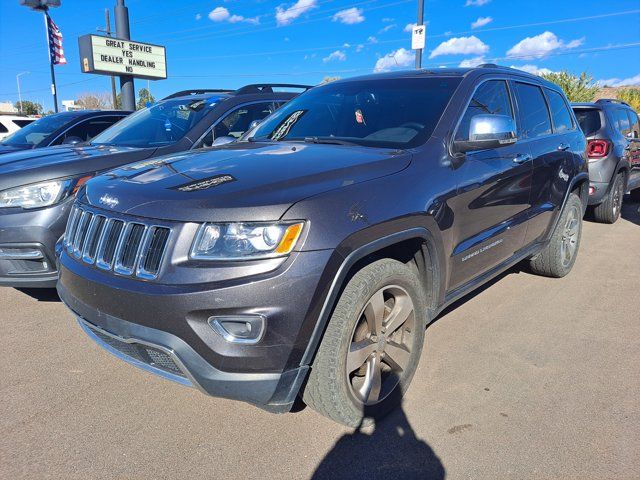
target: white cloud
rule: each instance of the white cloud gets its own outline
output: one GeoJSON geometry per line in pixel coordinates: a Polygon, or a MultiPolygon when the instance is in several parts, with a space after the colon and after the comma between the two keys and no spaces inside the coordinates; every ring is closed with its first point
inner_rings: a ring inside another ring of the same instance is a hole
{"type": "Polygon", "coordinates": [[[493,21],[493,17],[479,17],[478,19],[471,24],[471,28],[474,29],[479,28],[485,26],[493,21]]]}
{"type": "Polygon", "coordinates": [[[379,34],[385,33],[392,29],[396,28],[398,26],[395,24],[391,24],[387,25],[378,31],[378,35],[379,34]]]}
{"type": "Polygon", "coordinates": [[[386,17],[382,19],[382,22],[385,23],[390,23],[394,21],[395,20],[394,18],[386,17]]]}
{"type": "Polygon", "coordinates": [[[348,58],[345,52],[340,50],[336,50],[326,57],[325,57],[321,60],[325,63],[332,61],[344,61],[348,58]]]}
{"type": "Polygon", "coordinates": [[[376,63],[374,68],[374,72],[385,72],[397,67],[406,67],[414,63],[415,59],[415,55],[412,51],[401,48],[392,52],[391,52],[383,57],[379,58],[376,63]]]}
{"type": "Polygon", "coordinates": [[[199,13],[195,15],[195,19],[198,20],[200,20],[202,17],[203,16],[199,13]]]}
{"type": "Polygon", "coordinates": [[[344,43],[343,46],[343,48],[350,48],[351,46],[352,45],[348,43],[344,43]]]}
{"type": "Polygon", "coordinates": [[[361,52],[364,48],[365,47],[364,44],[358,44],[356,47],[356,53],[357,53],[361,52]]]}
{"type": "Polygon", "coordinates": [[[465,7],[472,6],[482,6],[489,3],[492,0],[466,0],[465,7]]]}
{"type": "Polygon", "coordinates": [[[461,61],[459,65],[460,68],[472,68],[485,63],[488,63],[485,58],[484,56],[478,56],[461,61]]]}
{"type": "Polygon", "coordinates": [[[620,87],[627,86],[640,86],[640,74],[635,75],[635,76],[623,79],[618,78],[614,78],[602,80],[599,80],[597,83],[602,86],[620,87]]]}
{"type": "Polygon", "coordinates": [[[527,64],[519,66],[512,65],[511,68],[518,69],[526,72],[531,74],[538,75],[546,74],[551,73],[555,73],[551,70],[546,68],[540,68],[535,65],[530,64],[527,64]]]}
{"type": "Polygon", "coordinates": [[[296,3],[286,8],[282,5],[276,8],[276,14],[275,14],[278,26],[282,26],[290,24],[296,19],[312,9],[317,7],[317,0],[298,0],[296,3]]]}
{"type": "Polygon", "coordinates": [[[489,50],[488,46],[475,36],[468,37],[455,37],[443,42],[432,51],[429,58],[433,58],[442,55],[456,55],[460,54],[471,55],[482,55],[489,50]]]}
{"type": "Polygon", "coordinates": [[[342,10],[333,15],[332,20],[334,22],[338,21],[348,25],[355,24],[363,22],[365,18],[362,14],[363,10],[356,7],[342,10]]]}
{"type": "Polygon", "coordinates": [[[378,43],[378,42],[377,38],[373,36],[369,36],[367,39],[368,44],[369,43],[374,44],[378,43]]]}
{"type": "Polygon", "coordinates": [[[528,59],[542,58],[557,50],[564,49],[573,49],[583,44],[584,38],[573,40],[567,43],[560,39],[553,33],[547,30],[543,33],[533,37],[527,37],[519,42],[507,51],[507,57],[528,59]]]}
{"type": "Polygon", "coordinates": [[[417,25],[414,23],[410,23],[406,25],[403,30],[405,31],[403,32],[412,32],[413,28],[417,25]]]}
{"type": "MultiPolygon", "coordinates": [[[[259,17],[255,17],[249,18],[234,14],[232,15],[227,8],[223,7],[217,7],[209,13],[208,16],[209,19],[215,22],[228,22],[233,24],[243,22],[253,24],[255,25],[260,23],[259,21],[259,17]]],[[[195,19],[199,19],[197,15],[195,19]]]]}

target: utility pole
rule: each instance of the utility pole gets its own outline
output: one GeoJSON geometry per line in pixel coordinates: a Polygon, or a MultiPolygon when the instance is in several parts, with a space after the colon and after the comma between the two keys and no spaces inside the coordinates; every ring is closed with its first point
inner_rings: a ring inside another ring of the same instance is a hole
{"type": "Polygon", "coordinates": [[[18,89],[19,105],[19,111],[21,115],[23,112],[23,107],[21,93],[20,82],[19,77],[30,72],[26,71],[24,72],[18,73],[16,76],[17,85],[18,89]]]}
{"type": "MultiPolygon", "coordinates": [[[[115,77],[110,75],[110,80],[112,95],[112,105],[113,109],[117,109],[117,95],[115,81],[115,77]]],[[[108,8],[105,11],[106,33],[111,38],[110,16],[110,12],[108,8]]]]}
{"type": "MultiPolygon", "coordinates": [[[[130,31],[128,10],[124,3],[124,0],[117,0],[115,8],[116,37],[123,40],[130,40],[130,31]]],[[[122,100],[122,108],[125,110],[135,111],[135,97],[134,80],[132,76],[128,75],[120,75],[120,88],[122,100]]]]}
{"type": "MultiPolygon", "coordinates": [[[[424,23],[424,0],[418,0],[417,21],[417,26],[422,26],[424,23]]],[[[423,50],[421,49],[417,49],[415,57],[415,63],[416,69],[422,69],[422,56],[423,50]]]]}

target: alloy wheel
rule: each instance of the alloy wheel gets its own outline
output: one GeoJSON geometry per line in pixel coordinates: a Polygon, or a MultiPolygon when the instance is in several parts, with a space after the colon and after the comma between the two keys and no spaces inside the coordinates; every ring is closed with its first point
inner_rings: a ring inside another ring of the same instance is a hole
{"type": "Polygon", "coordinates": [[[561,246],[561,257],[564,268],[568,266],[573,258],[577,249],[577,245],[579,236],[580,222],[580,215],[577,207],[573,206],[569,211],[563,232],[561,246]]]}

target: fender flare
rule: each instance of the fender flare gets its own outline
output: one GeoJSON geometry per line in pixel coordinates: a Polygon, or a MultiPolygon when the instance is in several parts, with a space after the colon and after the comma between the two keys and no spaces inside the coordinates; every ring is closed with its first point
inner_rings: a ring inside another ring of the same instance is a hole
{"type": "Polygon", "coordinates": [[[430,317],[434,312],[434,308],[439,305],[444,297],[444,288],[442,280],[443,262],[442,249],[431,232],[423,227],[415,227],[388,235],[366,244],[360,246],[347,255],[340,265],[334,277],[328,293],[325,297],[320,313],[310,337],[303,355],[300,361],[300,366],[311,365],[326,329],[332,311],[338,300],[340,292],[352,267],[360,260],[384,248],[389,247],[400,242],[413,239],[423,239],[427,245],[429,264],[424,267],[433,269],[434,289],[432,301],[429,309],[430,317]]]}

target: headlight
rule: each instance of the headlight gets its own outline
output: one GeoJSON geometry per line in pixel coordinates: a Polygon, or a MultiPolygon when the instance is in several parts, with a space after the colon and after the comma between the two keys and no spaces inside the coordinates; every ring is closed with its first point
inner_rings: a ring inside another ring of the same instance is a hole
{"type": "Polygon", "coordinates": [[[239,260],[277,257],[287,255],[292,251],[299,239],[305,223],[301,222],[277,223],[238,223],[218,224],[208,223],[201,226],[197,234],[191,250],[191,258],[206,260],[239,260]]]}
{"type": "Polygon", "coordinates": [[[0,192],[0,208],[15,207],[20,207],[26,209],[38,208],[52,205],[60,201],[68,195],[76,182],[70,179],[60,180],[47,181],[5,190],[0,192]]]}

